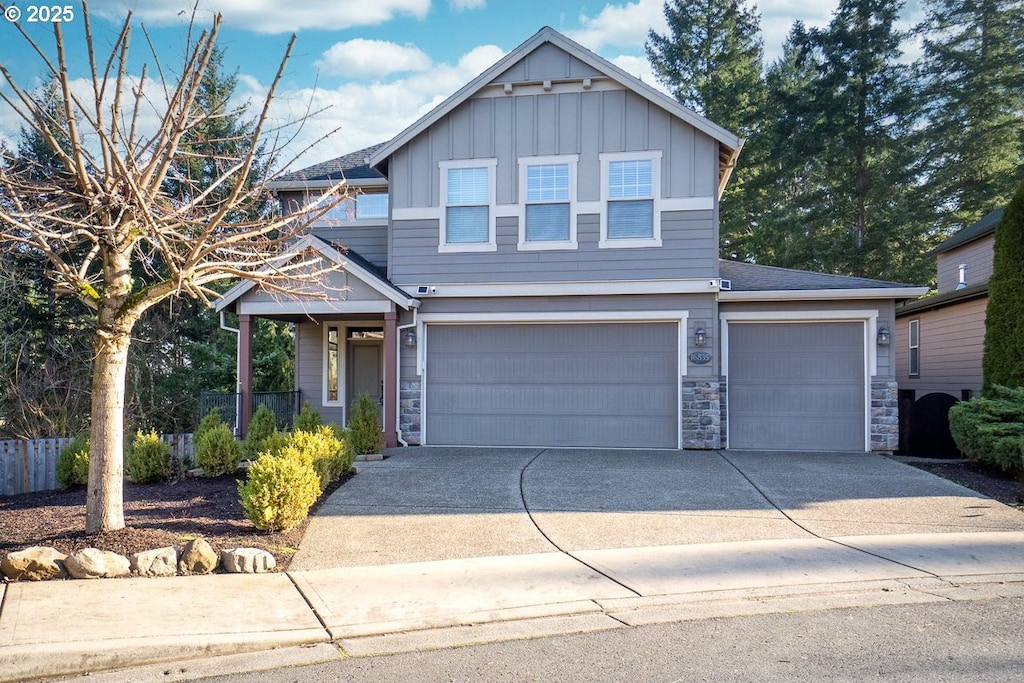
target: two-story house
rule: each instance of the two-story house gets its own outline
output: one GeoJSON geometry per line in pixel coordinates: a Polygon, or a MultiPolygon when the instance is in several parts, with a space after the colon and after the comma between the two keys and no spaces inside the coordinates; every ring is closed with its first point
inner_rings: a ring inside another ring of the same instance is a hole
{"type": "Polygon", "coordinates": [[[244,382],[252,317],[265,316],[296,323],[296,385],[325,419],[345,423],[350,403],[360,392],[380,397],[387,444],[771,449],[893,451],[897,443],[896,382],[890,334],[894,324],[894,300],[922,295],[925,288],[718,260],[718,203],[740,151],[742,140],[548,27],[543,29],[387,143],[280,177],[275,184],[284,207],[343,178],[362,193],[295,246],[345,266],[326,285],[330,300],[281,299],[244,282],[227,293],[217,307],[239,313],[244,382]]]}
{"type": "Polygon", "coordinates": [[[948,238],[933,251],[937,258],[937,294],[901,305],[896,308],[897,324],[894,342],[897,350],[896,369],[900,393],[901,427],[900,450],[909,454],[929,456],[955,456],[959,453],[949,433],[948,408],[956,402],[979,396],[982,388],[982,364],[989,279],[993,270],[995,231],[1004,211],[1001,207],[948,238]]]}

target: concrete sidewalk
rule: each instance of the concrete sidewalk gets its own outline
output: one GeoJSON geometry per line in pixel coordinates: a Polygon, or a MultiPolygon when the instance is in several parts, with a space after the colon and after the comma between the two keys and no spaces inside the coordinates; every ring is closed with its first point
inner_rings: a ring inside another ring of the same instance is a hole
{"type": "MultiPolygon", "coordinates": [[[[500,639],[572,633],[706,617],[849,606],[1024,596],[1024,531],[846,537],[834,541],[810,538],[530,554],[270,574],[9,584],[4,587],[0,624],[0,681],[14,681],[235,653],[335,642],[349,655],[366,655],[468,644],[500,639]]],[[[308,658],[321,660],[337,650],[309,649],[308,658]]]]}
{"type": "MultiPolygon", "coordinates": [[[[888,459],[866,454],[790,454],[520,449],[407,449],[380,463],[368,463],[318,511],[287,574],[0,584],[0,682],[304,645],[291,651],[292,664],[340,656],[332,642],[353,656],[616,628],[639,624],[779,611],[1024,595],[1024,514],[962,487],[888,459]]],[[[239,670],[258,666],[259,658],[228,659],[239,670]]],[[[155,669],[153,680],[174,681],[172,668],[155,669]]],[[[108,680],[139,679],[134,672],[115,674],[108,680]]]]}

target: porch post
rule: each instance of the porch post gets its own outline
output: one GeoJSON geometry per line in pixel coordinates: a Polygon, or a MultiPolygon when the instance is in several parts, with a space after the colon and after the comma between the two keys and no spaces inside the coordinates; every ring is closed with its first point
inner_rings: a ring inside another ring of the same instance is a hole
{"type": "Polygon", "coordinates": [[[384,406],[383,414],[385,447],[392,448],[398,445],[396,428],[397,416],[397,386],[398,354],[397,313],[393,309],[384,314],[384,380],[383,396],[384,406]]]}
{"type": "Polygon", "coordinates": [[[250,314],[239,314],[239,375],[238,380],[241,408],[239,419],[239,433],[241,438],[245,438],[253,413],[252,370],[252,319],[250,314]]]}

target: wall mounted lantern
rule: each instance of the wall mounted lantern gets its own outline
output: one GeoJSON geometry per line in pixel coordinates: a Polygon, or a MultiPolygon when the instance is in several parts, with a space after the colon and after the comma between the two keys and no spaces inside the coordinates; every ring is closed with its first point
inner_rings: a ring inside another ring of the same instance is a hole
{"type": "Polygon", "coordinates": [[[877,335],[877,344],[881,346],[886,346],[890,344],[890,333],[887,327],[883,326],[878,328],[877,335]]]}
{"type": "Polygon", "coordinates": [[[404,345],[408,347],[415,347],[417,342],[417,336],[415,330],[410,330],[404,334],[403,339],[404,345]]]}
{"type": "Polygon", "coordinates": [[[704,327],[697,327],[694,334],[694,345],[698,347],[702,347],[706,346],[706,331],[704,327]]]}

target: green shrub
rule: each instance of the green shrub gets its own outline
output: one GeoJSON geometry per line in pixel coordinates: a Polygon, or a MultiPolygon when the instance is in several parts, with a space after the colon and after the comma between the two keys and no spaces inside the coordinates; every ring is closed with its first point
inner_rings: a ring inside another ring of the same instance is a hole
{"type": "Polygon", "coordinates": [[[60,450],[56,466],[56,476],[59,487],[65,489],[75,486],[80,486],[88,484],[89,459],[90,441],[88,435],[79,435],[69,444],[60,450]]]}
{"type": "Polygon", "coordinates": [[[264,442],[277,431],[276,419],[273,413],[265,404],[260,404],[249,426],[245,441],[242,446],[243,454],[246,458],[252,460],[265,450],[264,442]]]}
{"type": "Polygon", "coordinates": [[[990,465],[1008,473],[1021,473],[1024,469],[1024,394],[1024,388],[1010,388],[994,385],[988,389],[985,397],[974,399],[956,404],[950,408],[949,417],[950,431],[958,447],[969,459],[990,465]]]}
{"type": "Polygon", "coordinates": [[[321,415],[316,411],[312,409],[308,401],[303,403],[302,407],[294,421],[294,431],[315,432],[323,423],[321,415]]]}
{"type": "Polygon", "coordinates": [[[125,457],[125,469],[128,476],[133,482],[140,483],[160,482],[169,480],[178,473],[177,459],[172,457],[169,445],[161,439],[155,430],[145,433],[138,429],[133,442],[125,457]]]}
{"type": "Polygon", "coordinates": [[[195,431],[193,438],[196,443],[202,436],[205,433],[218,425],[227,424],[220,418],[219,409],[214,407],[203,417],[195,431]]]}
{"type": "Polygon", "coordinates": [[[277,456],[267,455],[254,461],[249,469],[246,481],[238,485],[239,496],[247,518],[261,531],[288,531],[308,515],[309,509],[320,495],[319,481],[316,473],[293,446],[288,446],[277,456]]]}
{"type": "Polygon", "coordinates": [[[286,447],[292,444],[292,434],[288,432],[283,432],[275,430],[271,435],[264,440],[262,449],[254,457],[262,457],[267,454],[272,455],[278,455],[286,447]]]}
{"type": "Polygon", "coordinates": [[[332,483],[338,480],[342,474],[350,469],[354,458],[350,444],[346,440],[339,438],[334,428],[330,426],[321,425],[313,431],[295,431],[291,437],[291,445],[306,462],[310,464],[319,477],[320,486],[323,490],[332,483]]]}
{"type": "Polygon", "coordinates": [[[353,413],[349,420],[348,427],[349,439],[353,452],[358,455],[377,453],[383,449],[384,443],[378,409],[378,404],[368,394],[360,394],[353,408],[353,413]]]}
{"type": "Polygon", "coordinates": [[[241,457],[241,449],[230,429],[226,424],[222,423],[205,431],[195,444],[195,463],[203,469],[205,476],[218,476],[235,472],[241,457]]]}

